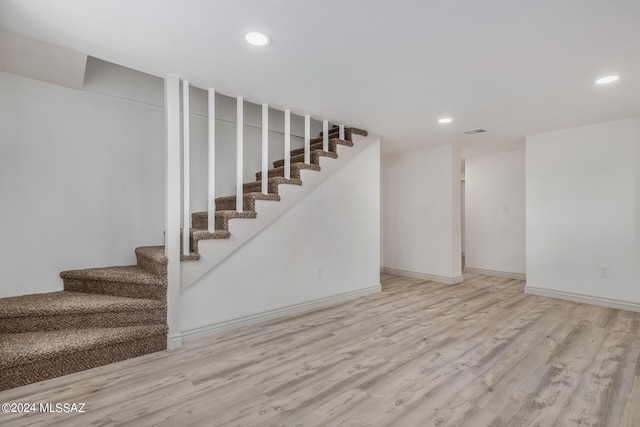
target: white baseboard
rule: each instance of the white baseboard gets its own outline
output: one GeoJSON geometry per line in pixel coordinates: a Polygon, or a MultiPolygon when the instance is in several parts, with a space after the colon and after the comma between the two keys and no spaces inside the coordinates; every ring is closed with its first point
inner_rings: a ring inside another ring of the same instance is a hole
{"type": "Polygon", "coordinates": [[[526,274],[517,273],[500,271],[491,270],[476,268],[469,267],[465,267],[462,272],[484,275],[514,279],[522,280],[526,280],[526,274]]]}
{"type": "Polygon", "coordinates": [[[209,336],[235,329],[267,321],[306,311],[310,311],[316,309],[321,308],[375,293],[381,292],[381,286],[379,283],[372,286],[327,297],[262,312],[244,316],[224,321],[182,330],[180,336],[174,338],[172,343],[176,343],[179,338],[180,344],[184,341],[189,341],[195,339],[209,336]]]}
{"type": "Polygon", "coordinates": [[[560,291],[543,288],[529,286],[525,286],[525,293],[533,295],[555,298],[577,302],[601,306],[618,309],[626,310],[636,312],[640,312],[640,303],[613,299],[583,294],[564,291],[560,291]]]}
{"type": "Polygon", "coordinates": [[[180,334],[171,334],[167,336],[167,349],[170,350],[181,347],[182,345],[182,335],[180,334]]]}
{"type": "Polygon", "coordinates": [[[407,277],[447,284],[457,284],[463,282],[463,276],[452,277],[448,277],[428,274],[409,271],[387,267],[382,267],[383,272],[386,273],[407,277]]]}

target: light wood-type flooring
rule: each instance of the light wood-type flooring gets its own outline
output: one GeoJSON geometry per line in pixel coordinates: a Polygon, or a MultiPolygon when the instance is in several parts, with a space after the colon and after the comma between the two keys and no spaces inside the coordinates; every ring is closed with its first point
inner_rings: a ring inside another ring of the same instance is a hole
{"type": "Polygon", "coordinates": [[[186,343],[181,349],[153,354],[0,393],[0,402],[86,402],[85,414],[0,414],[0,426],[22,426],[41,423],[65,426],[83,425],[188,426],[475,426],[640,426],[640,314],[524,294],[523,281],[467,274],[463,284],[453,286],[382,274],[383,292],[334,306],[186,343]]]}

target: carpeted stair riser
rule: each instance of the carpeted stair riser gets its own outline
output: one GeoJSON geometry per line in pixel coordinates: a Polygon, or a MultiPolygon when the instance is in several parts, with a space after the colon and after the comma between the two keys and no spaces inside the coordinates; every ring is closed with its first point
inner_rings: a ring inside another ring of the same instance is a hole
{"type": "Polygon", "coordinates": [[[73,329],[96,328],[105,328],[159,324],[166,324],[166,308],[163,304],[161,308],[136,311],[108,312],[98,313],[84,313],[44,316],[38,316],[7,318],[0,319],[0,333],[16,333],[73,329]]]}
{"type": "Polygon", "coordinates": [[[124,342],[112,343],[102,346],[97,346],[90,349],[65,353],[24,364],[18,364],[9,368],[3,367],[0,382],[0,390],[4,390],[86,370],[136,357],[166,349],[166,332],[124,342]]]}
{"type": "MultiPolygon", "coordinates": [[[[189,241],[190,247],[190,255],[187,256],[181,255],[181,260],[185,261],[190,260],[199,260],[198,247],[198,242],[201,240],[226,239],[230,237],[230,233],[226,230],[216,230],[212,233],[208,231],[208,216],[201,220],[202,219],[195,220],[195,218],[202,214],[206,214],[206,212],[202,213],[196,213],[192,214],[192,223],[195,224],[190,230],[190,237],[189,241]]],[[[182,237],[183,231],[181,228],[180,239],[180,250],[182,255],[183,244],[182,237]]]]}
{"type": "MultiPolygon", "coordinates": [[[[342,140],[337,138],[329,139],[329,152],[337,152],[337,146],[340,145],[351,147],[354,144],[348,140],[342,140]]],[[[312,152],[316,150],[323,150],[323,143],[321,142],[310,145],[310,151],[312,152]]],[[[293,158],[293,156],[297,156],[304,153],[305,151],[304,147],[292,150],[291,150],[290,154],[293,158]]]]}
{"type": "MultiPolygon", "coordinates": [[[[320,157],[338,158],[337,153],[329,151],[326,152],[321,149],[317,150],[311,151],[310,156],[310,160],[311,164],[319,164],[320,157]]],[[[304,153],[289,158],[291,164],[302,162],[304,162],[304,153]]],[[[274,168],[279,168],[284,166],[284,159],[280,159],[273,162],[274,168]]]]}
{"type": "MultiPolygon", "coordinates": [[[[258,192],[262,191],[262,185],[260,181],[256,181],[252,182],[243,184],[243,194],[258,192]]],[[[268,194],[275,194],[275,195],[279,194],[278,190],[280,185],[275,181],[269,180],[268,185],[268,194]]]]}
{"type": "MultiPolygon", "coordinates": [[[[269,194],[279,194],[279,185],[302,185],[302,181],[299,179],[287,179],[283,177],[273,177],[268,179],[268,190],[269,194]]],[[[249,193],[260,192],[262,187],[262,181],[255,181],[250,183],[245,183],[243,186],[243,193],[249,193]]]]}
{"type": "MultiPolygon", "coordinates": [[[[290,171],[290,177],[293,179],[300,179],[302,170],[310,170],[318,172],[322,169],[316,164],[294,163],[296,164],[291,164],[290,171]]],[[[280,177],[284,177],[285,167],[284,166],[277,168],[268,170],[268,174],[269,178],[280,177]]],[[[256,173],[256,180],[260,181],[262,177],[262,172],[260,171],[256,173]]]]}
{"type": "MultiPolygon", "coordinates": [[[[280,196],[273,194],[264,194],[260,192],[254,193],[246,193],[243,197],[243,211],[255,211],[256,200],[280,201],[280,196]]],[[[227,210],[236,210],[236,196],[229,196],[225,197],[216,198],[216,211],[227,210]]]]}
{"type": "MultiPolygon", "coordinates": [[[[221,230],[228,231],[229,221],[233,219],[250,219],[258,217],[255,211],[248,211],[238,212],[234,210],[227,210],[225,211],[216,211],[215,226],[216,230],[221,230]]],[[[206,229],[208,225],[208,212],[197,212],[192,214],[192,224],[193,228],[202,228],[206,229]]]]}
{"type": "Polygon", "coordinates": [[[166,285],[149,285],[134,283],[118,283],[100,280],[78,279],[63,279],[64,286],[64,290],[72,292],[82,292],[109,295],[137,298],[154,299],[164,301],[166,300],[166,285]]]}
{"type": "Polygon", "coordinates": [[[136,248],[135,252],[137,260],[137,265],[154,274],[160,277],[166,277],[167,273],[167,259],[164,253],[164,246],[158,246],[156,247],[142,247],[136,248]]]}

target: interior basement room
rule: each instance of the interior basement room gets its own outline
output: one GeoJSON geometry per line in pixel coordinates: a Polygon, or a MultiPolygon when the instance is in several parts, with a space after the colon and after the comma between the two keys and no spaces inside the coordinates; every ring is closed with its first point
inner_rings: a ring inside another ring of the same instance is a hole
{"type": "Polygon", "coordinates": [[[0,426],[49,426],[262,426],[640,427],[640,0],[395,0],[0,0],[0,426]]]}

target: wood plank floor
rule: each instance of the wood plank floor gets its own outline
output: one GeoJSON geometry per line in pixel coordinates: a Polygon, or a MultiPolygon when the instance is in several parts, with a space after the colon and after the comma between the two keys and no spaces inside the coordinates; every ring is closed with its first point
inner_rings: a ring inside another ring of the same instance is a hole
{"type": "Polygon", "coordinates": [[[181,350],[162,352],[0,393],[0,402],[86,402],[84,414],[0,414],[1,426],[51,425],[224,426],[548,426],[640,426],[640,314],[524,294],[523,281],[467,274],[463,284],[452,286],[384,274],[382,278],[383,292],[327,308],[187,343],[181,350]]]}

